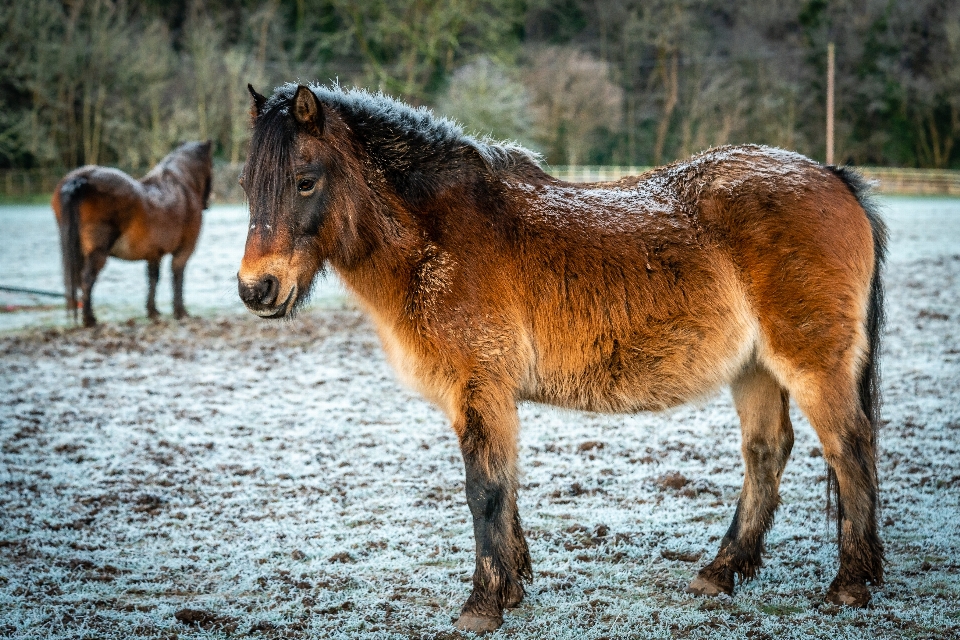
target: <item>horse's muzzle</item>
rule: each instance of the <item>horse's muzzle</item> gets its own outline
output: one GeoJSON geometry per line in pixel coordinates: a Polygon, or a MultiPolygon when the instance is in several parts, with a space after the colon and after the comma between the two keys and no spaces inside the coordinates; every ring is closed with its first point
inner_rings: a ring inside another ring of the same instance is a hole
{"type": "Polygon", "coordinates": [[[297,287],[293,286],[283,301],[277,302],[280,291],[280,282],[275,276],[267,275],[252,284],[238,277],[238,292],[241,299],[250,311],[264,318],[279,318],[285,316],[296,299],[297,287]]]}

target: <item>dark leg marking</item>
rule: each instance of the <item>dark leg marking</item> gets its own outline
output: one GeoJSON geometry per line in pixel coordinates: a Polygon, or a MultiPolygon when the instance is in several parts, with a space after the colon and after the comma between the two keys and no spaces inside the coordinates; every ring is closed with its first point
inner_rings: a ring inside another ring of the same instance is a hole
{"type": "Polygon", "coordinates": [[[523,581],[532,579],[531,561],[523,533],[516,504],[517,491],[514,468],[515,462],[497,451],[490,441],[483,419],[475,409],[469,407],[466,412],[466,426],[461,439],[461,448],[465,463],[467,500],[473,519],[476,548],[476,564],[473,580],[473,591],[463,607],[457,624],[458,628],[481,633],[495,630],[501,625],[503,609],[518,605],[524,595],[523,581]]]}
{"type": "Polygon", "coordinates": [[[858,607],[867,606],[871,597],[867,584],[880,585],[884,579],[884,549],[877,530],[877,514],[878,492],[874,453],[875,443],[871,429],[865,415],[858,411],[854,429],[841,435],[839,452],[824,453],[828,463],[835,472],[838,486],[837,512],[840,567],[827,592],[826,600],[832,603],[858,607]]]}

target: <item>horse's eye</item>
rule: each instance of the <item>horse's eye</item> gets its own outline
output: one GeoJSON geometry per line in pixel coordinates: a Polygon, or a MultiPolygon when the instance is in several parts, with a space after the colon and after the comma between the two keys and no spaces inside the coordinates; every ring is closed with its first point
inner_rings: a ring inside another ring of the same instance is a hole
{"type": "Polygon", "coordinates": [[[316,184],[315,180],[308,178],[303,178],[298,181],[297,186],[298,191],[302,195],[308,195],[313,192],[316,184]]]}

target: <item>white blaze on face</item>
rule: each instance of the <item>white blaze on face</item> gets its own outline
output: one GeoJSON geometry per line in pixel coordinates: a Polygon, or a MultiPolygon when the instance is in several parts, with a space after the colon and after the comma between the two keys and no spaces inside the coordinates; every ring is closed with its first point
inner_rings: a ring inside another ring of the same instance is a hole
{"type": "MultiPolygon", "coordinates": [[[[262,316],[270,316],[296,301],[297,291],[297,270],[293,264],[293,252],[285,247],[285,239],[274,234],[256,233],[258,224],[252,223],[250,227],[245,249],[238,274],[238,278],[242,287],[253,290],[270,278],[275,279],[278,284],[275,297],[266,305],[261,306],[255,302],[247,302],[252,311],[262,316]]],[[[263,229],[269,229],[270,225],[263,225],[263,229]]]]}

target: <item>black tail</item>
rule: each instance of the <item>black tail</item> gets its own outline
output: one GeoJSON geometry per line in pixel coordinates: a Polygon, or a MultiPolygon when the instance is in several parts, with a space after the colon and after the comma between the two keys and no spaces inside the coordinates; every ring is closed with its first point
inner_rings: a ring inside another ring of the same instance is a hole
{"type": "Polygon", "coordinates": [[[874,268],[871,282],[870,297],[866,321],[866,329],[869,342],[869,349],[859,382],[859,393],[862,410],[870,421],[875,435],[879,426],[881,397],[879,363],[879,351],[885,318],[882,273],[886,257],[888,234],[886,226],[879,214],[877,205],[870,194],[870,186],[863,177],[852,168],[829,166],[828,168],[845,183],[863,208],[871,225],[874,247],[874,268]]]}
{"type": "MultiPolygon", "coordinates": [[[[886,226],[879,214],[877,205],[870,194],[870,186],[860,174],[850,167],[826,167],[843,181],[857,199],[866,214],[871,226],[874,248],[874,265],[865,327],[869,343],[867,355],[858,383],[860,406],[872,426],[873,448],[875,453],[880,420],[881,392],[879,363],[881,339],[885,320],[882,274],[886,257],[888,234],[886,226]]],[[[837,524],[839,537],[843,514],[835,473],[828,467],[828,502],[832,494],[838,506],[837,524]]],[[[876,459],[872,463],[876,474],[876,459]]]]}
{"type": "Polygon", "coordinates": [[[61,214],[60,227],[61,251],[67,312],[73,317],[74,321],[78,322],[77,303],[77,289],[82,286],[81,277],[83,266],[83,258],[80,241],[80,203],[91,187],[86,177],[78,176],[68,180],[61,186],[60,197],[61,214]]]}

